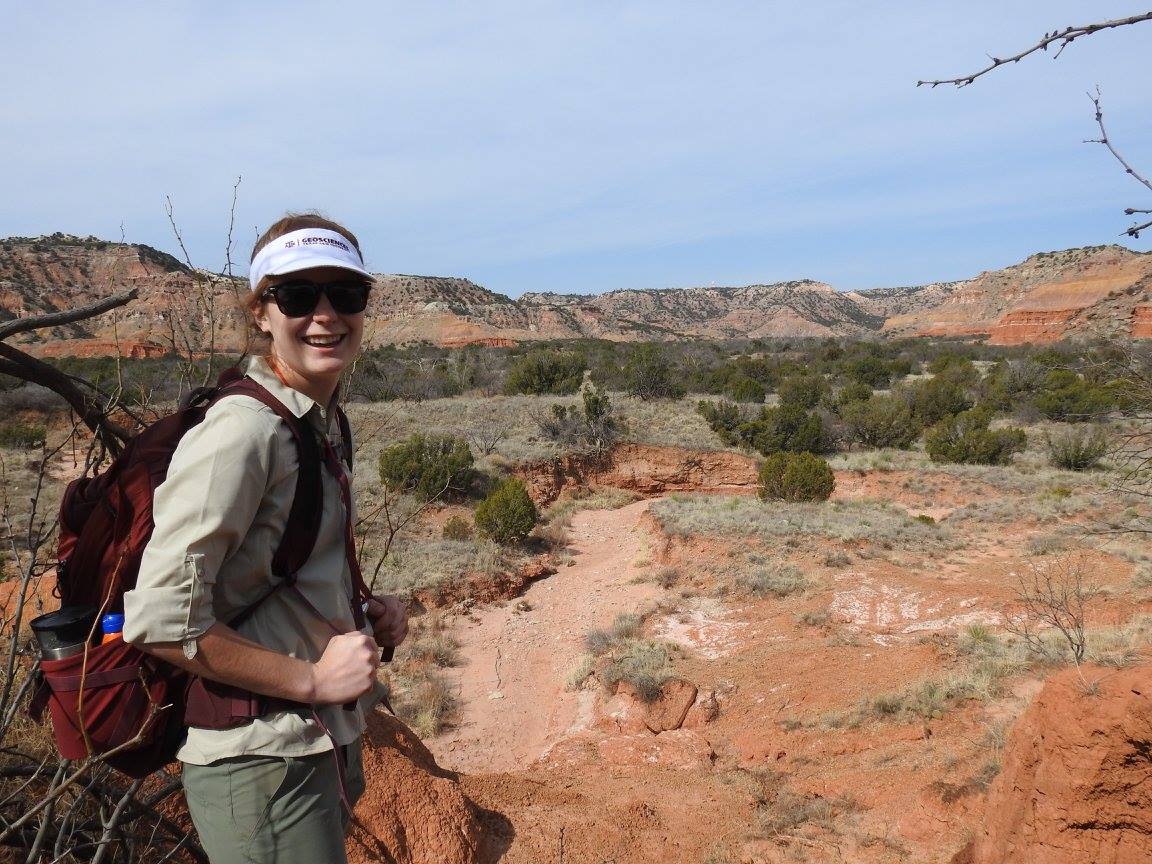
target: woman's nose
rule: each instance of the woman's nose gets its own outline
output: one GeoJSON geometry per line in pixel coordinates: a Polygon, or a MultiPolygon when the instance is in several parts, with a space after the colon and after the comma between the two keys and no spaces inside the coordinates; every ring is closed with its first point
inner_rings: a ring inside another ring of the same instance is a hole
{"type": "Polygon", "coordinates": [[[313,319],[328,320],[335,320],[338,316],[333,307],[326,293],[321,293],[316,306],[311,316],[313,319]]]}

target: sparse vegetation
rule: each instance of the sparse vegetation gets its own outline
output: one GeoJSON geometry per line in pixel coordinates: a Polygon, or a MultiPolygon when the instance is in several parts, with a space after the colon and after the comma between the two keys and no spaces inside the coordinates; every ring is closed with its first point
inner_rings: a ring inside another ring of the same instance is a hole
{"type": "Polygon", "coordinates": [[[1085,471],[1097,467],[1109,448],[1108,436],[1103,429],[1097,426],[1068,428],[1054,433],[1046,433],[1045,440],[1051,463],[1055,467],[1073,471],[1085,471]]]}
{"type": "Polygon", "coordinates": [[[751,570],[737,579],[739,586],[757,596],[772,596],[780,598],[805,591],[810,583],[806,576],[794,566],[777,562],[770,562],[751,570]]]}
{"type": "Polygon", "coordinates": [[[45,445],[47,431],[44,426],[17,422],[0,425],[0,447],[28,450],[39,449],[45,445]]]}

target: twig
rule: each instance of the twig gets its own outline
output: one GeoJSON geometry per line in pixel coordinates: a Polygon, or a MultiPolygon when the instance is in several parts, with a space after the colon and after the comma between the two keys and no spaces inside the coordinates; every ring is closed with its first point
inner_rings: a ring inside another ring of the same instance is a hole
{"type": "Polygon", "coordinates": [[[169,195],[165,195],[165,211],[179,246],[184,256],[185,263],[190,271],[195,271],[180,232],[174,218],[174,207],[169,195]]]}
{"type": "Polygon", "coordinates": [[[1152,11],[1125,18],[1068,27],[1045,34],[1036,44],[1015,55],[1004,58],[990,57],[990,64],[976,72],[951,79],[929,80],[917,81],[917,87],[927,85],[934,88],[942,84],[952,84],[958,87],[963,87],[971,84],[977,79],[1001,66],[1018,62],[1022,59],[1038,51],[1046,51],[1051,44],[1060,43],[1053,57],[1058,57],[1067,46],[1077,39],[1103,30],[1121,27],[1152,20],[1152,11]]]}
{"type": "MultiPolygon", "coordinates": [[[[1102,107],[1100,100],[1100,90],[1098,85],[1094,96],[1091,92],[1087,94],[1094,106],[1094,114],[1096,122],[1100,130],[1100,139],[1087,139],[1084,143],[1097,143],[1105,146],[1122,167],[1125,172],[1152,192],[1152,183],[1135,169],[1116,148],[1109,137],[1104,124],[1102,107]]],[[[1139,237],[1140,232],[1152,226],[1152,220],[1141,224],[1135,224],[1131,226],[1122,234],[1135,238],[1139,237]]],[[[1150,213],[1152,210],[1133,208],[1126,208],[1124,212],[1127,216],[1139,213],[1150,213]]]]}
{"type": "Polygon", "coordinates": [[[105,821],[101,837],[97,844],[99,848],[96,854],[89,864],[102,864],[108,854],[112,840],[112,833],[118,825],[125,810],[143,784],[143,780],[138,779],[131,784],[122,796],[109,818],[105,821]]]}
{"type": "Polygon", "coordinates": [[[225,252],[226,256],[226,260],[224,272],[229,278],[233,278],[233,264],[231,256],[235,215],[235,211],[238,198],[238,189],[242,180],[242,176],[238,176],[233,187],[225,252]]]}

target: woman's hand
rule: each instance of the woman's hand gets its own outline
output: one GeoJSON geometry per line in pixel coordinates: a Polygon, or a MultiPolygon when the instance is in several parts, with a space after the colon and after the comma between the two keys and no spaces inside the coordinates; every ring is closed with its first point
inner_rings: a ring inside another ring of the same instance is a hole
{"type": "Polygon", "coordinates": [[[375,642],[381,647],[395,647],[403,642],[408,632],[407,608],[399,598],[391,595],[379,595],[369,600],[366,614],[372,625],[375,642]]]}
{"type": "Polygon", "coordinates": [[[377,650],[371,638],[360,632],[335,635],[328,643],[320,659],[312,665],[311,702],[315,704],[341,704],[354,700],[370,690],[374,683],[378,664],[377,650]]]}

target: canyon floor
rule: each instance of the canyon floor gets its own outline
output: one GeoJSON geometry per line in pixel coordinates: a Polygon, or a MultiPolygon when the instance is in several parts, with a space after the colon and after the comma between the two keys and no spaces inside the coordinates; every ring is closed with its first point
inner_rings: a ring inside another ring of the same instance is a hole
{"type": "MultiPolygon", "coordinates": [[[[680,492],[651,495],[617,509],[579,511],[571,518],[557,572],[530,584],[521,595],[490,604],[458,604],[442,614],[445,628],[459,642],[459,665],[445,671],[459,709],[449,730],[425,742],[442,767],[459,773],[461,788],[476,804],[505,818],[496,859],[505,862],[854,862],[949,862],[977,832],[1008,731],[1055,666],[1025,661],[1004,626],[1015,605],[1019,573],[1076,559],[1095,585],[1088,613],[1097,646],[1122,645],[1125,663],[1138,659],[1149,593],[1133,584],[1139,553],[1090,539],[1099,478],[889,467],[839,469],[836,495],[827,505],[771,505],[750,496],[680,492]],[[606,631],[626,612],[643,617],[640,639],[667,646],[676,682],[695,689],[688,714],[652,730],[653,709],[628,692],[602,687],[594,674],[575,687],[574,670],[597,662],[587,654],[588,631],[606,631]],[[799,582],[781,591],[756,589],[782,573],[799,582]]],[[[632,471],[633,484],[652,492],[654,476],[675,477],[676,452],[647,452],[648,475],[632,471]]]]}

